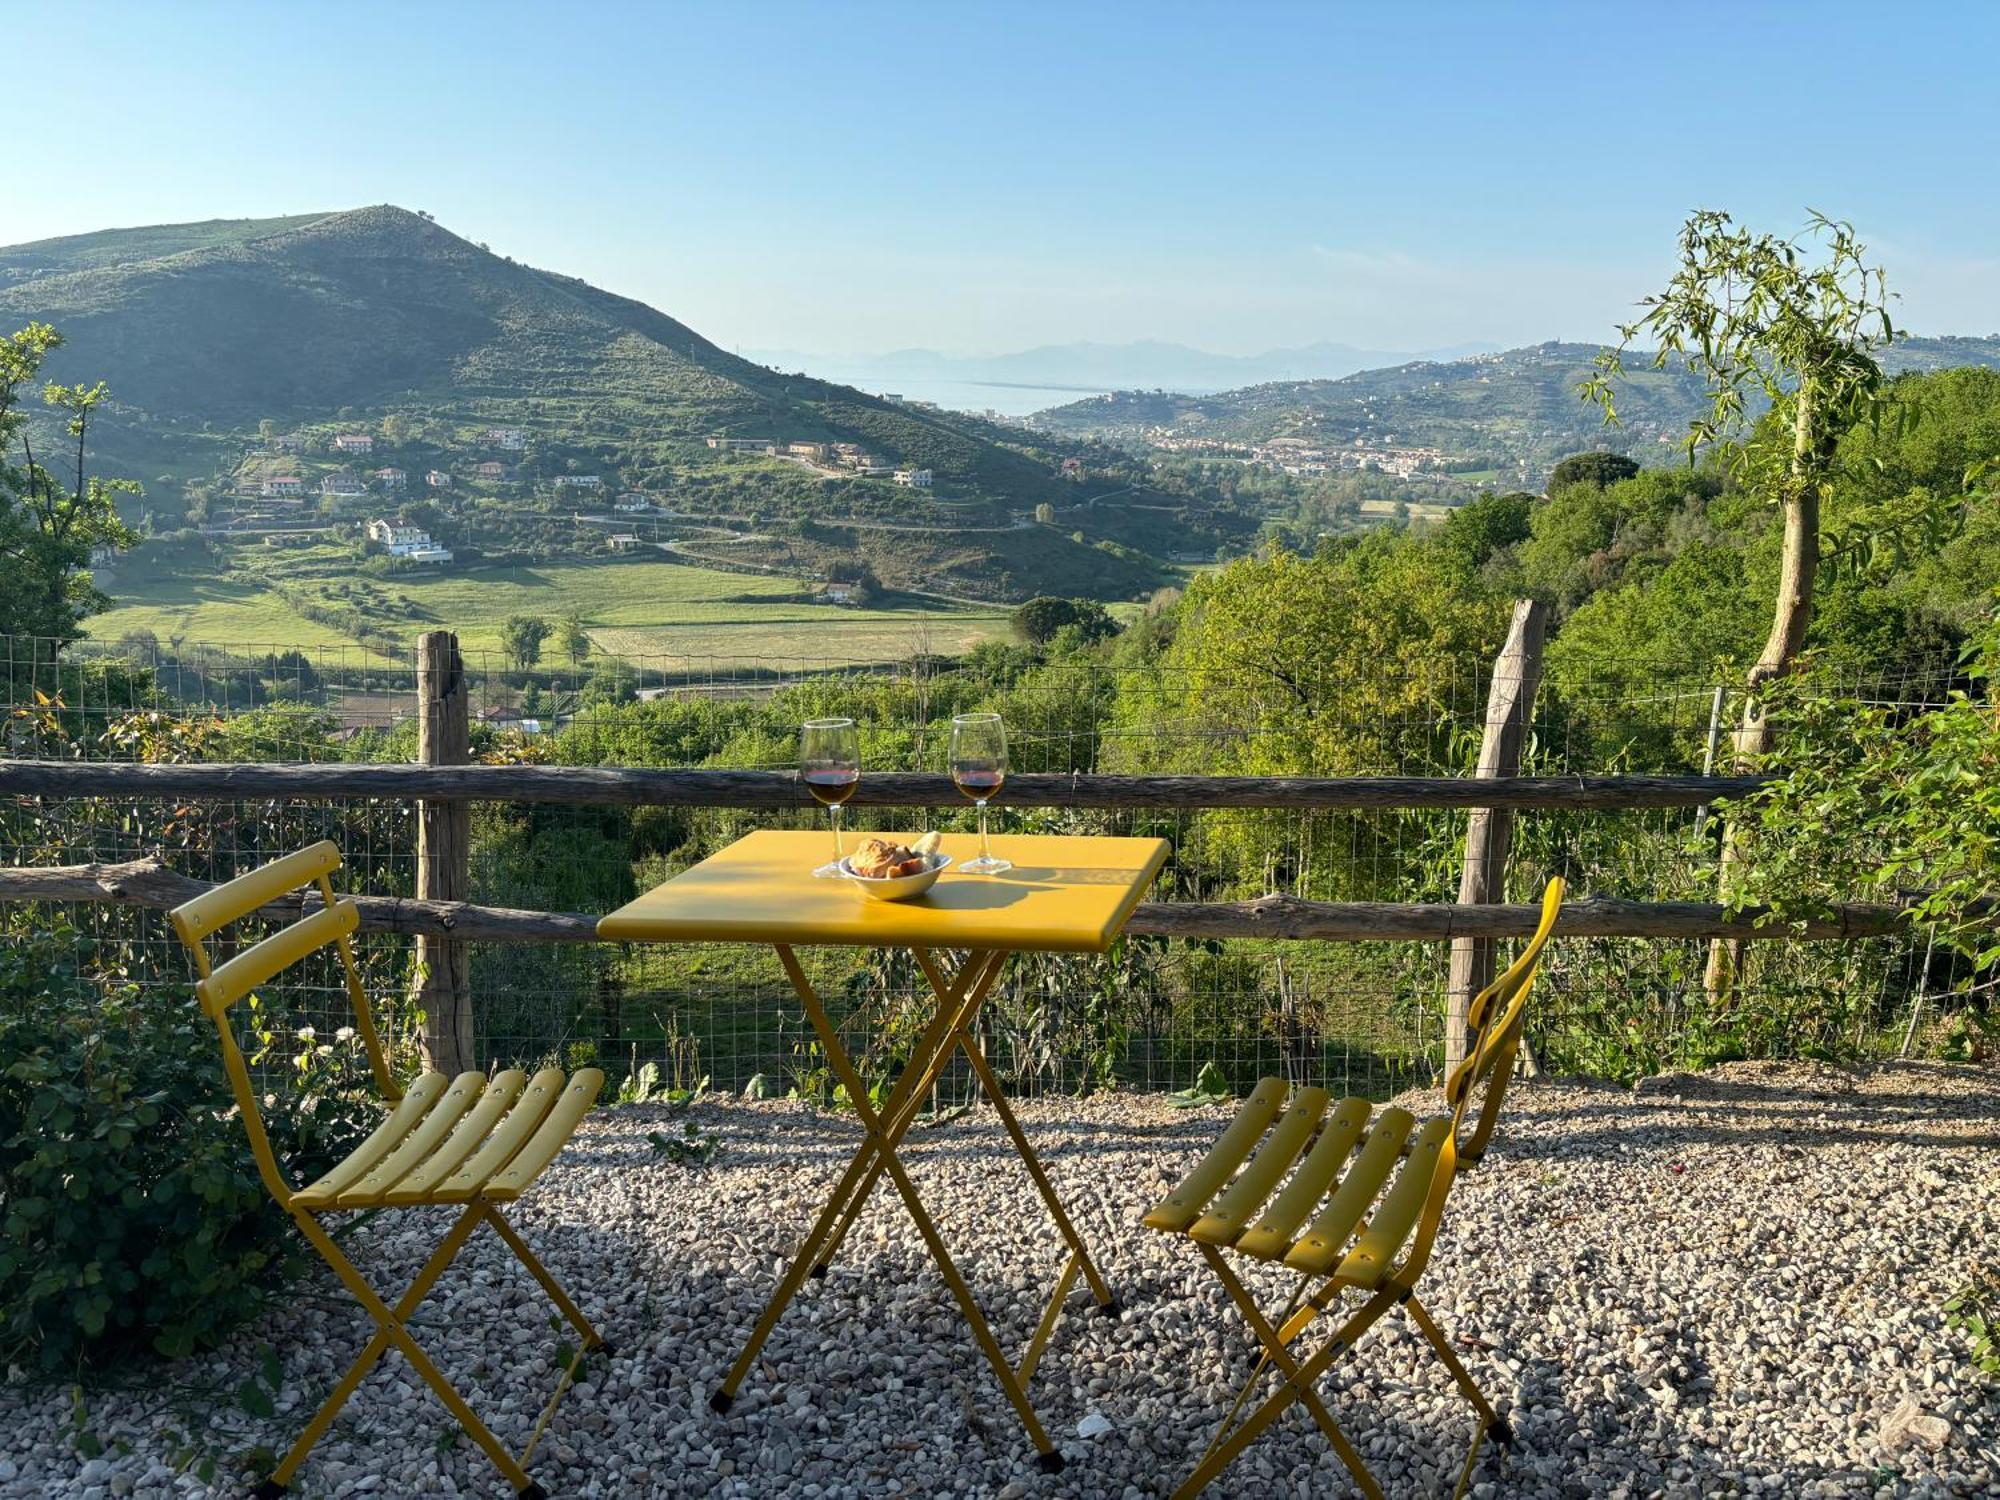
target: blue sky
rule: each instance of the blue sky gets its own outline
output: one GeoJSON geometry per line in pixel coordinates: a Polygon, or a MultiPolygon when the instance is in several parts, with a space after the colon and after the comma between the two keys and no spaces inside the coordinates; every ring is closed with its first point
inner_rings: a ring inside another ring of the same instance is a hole
{"type": "Polygon", "coordinates": [[[6,8],[10,142],[0,184],[0,244],[119,225],[401,203],[500,251],[645,299],[728,346],[850,353],[913,346],[993,352],[1047,342],[1160,338],[1240,353],[1325,339],[1382,349],[1601,335],[1666,272],[1679,220],[1693,205],[1723,207],[1762,228],[1794,230],[1809,206],[1853,220],[1889,270],[1905,325],[1927,333],[2000,331],[2000,113],[1990,105],[2000,6],[1988,4],[1320,4],[837,4],[105,3],[6,8]]]}

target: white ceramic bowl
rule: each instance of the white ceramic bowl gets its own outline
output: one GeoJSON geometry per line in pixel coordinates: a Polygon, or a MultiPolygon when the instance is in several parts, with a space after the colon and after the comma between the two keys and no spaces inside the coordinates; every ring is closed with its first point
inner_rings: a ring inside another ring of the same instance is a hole
{"type": "Polygon", "coordinates": [[[855,873],[848,858],[842,858],[839,867],[842,874],[866,896],[872,899],[888,901],[906,900],[927,892],[954,860],[941,854],[933,854],[930,868],[916,874],[897,877],[870,877],[855,873]]]}

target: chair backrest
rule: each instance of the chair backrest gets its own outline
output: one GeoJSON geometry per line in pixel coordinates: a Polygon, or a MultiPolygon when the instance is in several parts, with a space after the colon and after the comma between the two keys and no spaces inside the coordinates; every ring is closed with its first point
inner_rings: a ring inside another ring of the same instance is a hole
{"type": "Polygon", "coordinates": [[[1474,1089],[1483,1082],[1485,1089],[1471,1139],[1460,1138],[1456,1152],[1460,1170],[1479,1161],[1492,1135],[1519,1052],[1526,999],[1536,977],[1542,952],[1552,935],[1567,886],[1559,876],[1547,883],[1537,929],[1510,966],[1472,1000],[1466,1020],[1474,1035],[1471,1048],[1446,1083],[1446,1099],[1453,1109],[1456,1135],[1474,1089]]]}
{"type": "Polygon", "coordinates": [[[1541,956],[1555,929],[1567,884],[1558,876],[1545,887],[1537,929],[1508,968],[1472,1000],[1467,1018],[1474,1037],[1466,1057],[1446,1080],[1445,1097],[1451,1108],[1451,1132],[1445,1137],[1422,1217],[1410,1251],[1392,1279],[1411,1286],[1427,1262],[1452,1183],[1460,1171],[1478,1161],[1490,1141],[1519,1049],[1525,1001],[1539,969],[1541,956]],[[1484,1082],[1485,1089],[1471,1137],[1464,1138],[1465,1119],[1475,1087],[1484,1082]]]}
{"type": "Polygon", "coordinates": [[[175,932],[191,953],[198,977],[194,992],[204,1011],[217,1025],[225,1069],[264,1181],[279,1202],[287,1202],[293,1189],[279,1167],[258,1107],[258,1098],[228,1013],[239,1000],[313,952],[332,944],[337,949],[356,1023],[378,1090],[392,1103],[402,1095],[388,1064],[353,954],[350,937],[358,926],[359,912],[353,901],[336,898],[328,876],[342,864],[338,848],[330,841],[323,841],[241,875],[172,910],[170,916],[175,932]],[[271,933],[213,967],[204,942],[217,931],[263,910],[283,895],[316,884],[321,898],[320,909],[271,933]]]}

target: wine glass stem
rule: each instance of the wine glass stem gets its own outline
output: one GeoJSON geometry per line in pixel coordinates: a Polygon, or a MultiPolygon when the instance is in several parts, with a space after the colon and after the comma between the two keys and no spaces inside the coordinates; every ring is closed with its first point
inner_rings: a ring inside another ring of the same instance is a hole
{"type": "Polygon", "coordinates": [[[837,865],[844,855],[841,833],[841,805],[836,803],[830,805],[829,810],[833,838],[834,854],[834,861],[837,865]]]}
{"type": "Polygon", "coordinates": [[[988,835],[987,802],[983,797],[977,803],[981,844],[981,861],[991,861],[990,843],[988,835]]]}

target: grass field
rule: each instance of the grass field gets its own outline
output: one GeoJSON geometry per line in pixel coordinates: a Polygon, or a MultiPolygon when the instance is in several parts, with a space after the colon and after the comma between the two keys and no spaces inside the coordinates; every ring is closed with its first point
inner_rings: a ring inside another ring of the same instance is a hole
{"type": "MultiPolygon", "coordinates": [[[[422,629],[454,628],[468,652],[498,651],[501,622],[517,613],[556,620],[576,611],[600,650],[655,665],[672,665],[662,658],[755,657],[834,665],[875,663],[906,657],[919,648],[951,654],[1006,631],[1005,613],[943,606],[859,608],[811,603],[799,597],[805,585],[796,580],[736,574],[660,560],[578,560],[539,565],[485,568],[433,576],[355,577],[353,581],[394,603],[369,623],[411,643],[422,629]]],[[[339,581],[318,549],[272,562],[253,556],[218,580],[140,575],[114,584],[115,608],[89,621],[93,638],[115,641],[135,631],[149,631],[160,640],[234,648],[362,648],[340,631],[303,617],[278,588],[317,598],[339,581]]]]}

